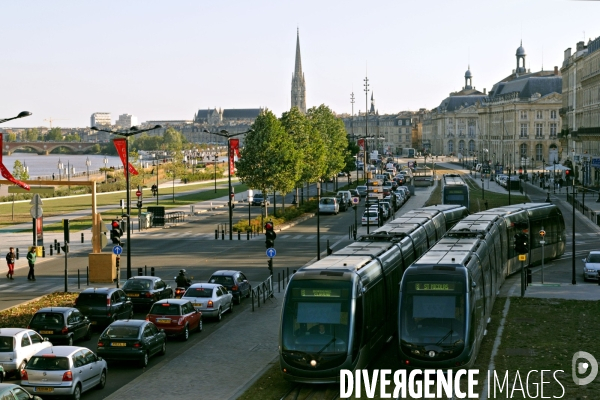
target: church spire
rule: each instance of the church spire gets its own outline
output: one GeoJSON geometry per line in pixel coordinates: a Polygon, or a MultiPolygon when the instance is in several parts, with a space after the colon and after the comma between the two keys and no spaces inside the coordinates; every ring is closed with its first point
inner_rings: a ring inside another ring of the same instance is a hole
{"type": "Polygon", "coordinates": [[[291,99],[291,107],[297,107],[302,113],[306,113],[306,92],[304,76],[302,69],[300,49],[299,36],[299,28],[297,31],[296,55],[295,62],[295,68],[292,80],[291,99]]]}

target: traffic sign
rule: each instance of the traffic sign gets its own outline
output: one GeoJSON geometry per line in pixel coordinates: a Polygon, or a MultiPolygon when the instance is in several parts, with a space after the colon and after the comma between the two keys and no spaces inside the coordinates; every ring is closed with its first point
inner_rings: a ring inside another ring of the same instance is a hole
{"type": "Polygon", "coordinates": [[[360,198],[358,197],[352,197],[352,200],[353,204],[358,204],[360,202],[360,198]]]}
{"type": "Polygon", "coordinates": [[[271,258],[275,257],[276,256],[276,252],[275,248],[270,248],[266,250],[266,255],[271,258]]]}
{"type": "Polygon", "coordinates": [[[540,240],[542,241],[539,241],[539,244],[545,245],[543,244],[547,243],[543,240],[540,240]]]}
{"type": "Polygon", "coordinates": [[[30,210],[30,214],[32,218],[37,219],[42,217],[43,215],[43,210],[41,206],[32,206],[30,210]]]}
{"type": "Polygon", "coordinates": [[[136,191],[136,196],[139,197],[142,195],[142,192],[139,190],[136,191]]]}
{"type": "Polygon", "coordinates": [[[525,255],[527,254],[519,254],[518,256],[518,260],[521,261],[526,261],[527,256],[525,255]]]}
{"type": "Polygon", "coordinates": [[[540,236],[544,237],[546,233],[545,230],[543,230],[543,229],[539,231],[540,236]]]}
{"type": "Polygon", "coordinates": [[[121,254],[123,250],[121,246],[117,245],[113,247],[113,253],[118,256],[119,255],[121,254]]]}

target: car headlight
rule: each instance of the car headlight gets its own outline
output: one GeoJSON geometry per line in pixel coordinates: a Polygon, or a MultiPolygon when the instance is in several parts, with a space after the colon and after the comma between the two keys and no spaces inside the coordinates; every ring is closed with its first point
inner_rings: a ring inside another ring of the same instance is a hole
{"type": "Polygon", "coordinates": [[[593,269],[587,268],[587,272],[594,273],[592,272],[597,272],[595,273],[599,272],[595,269],[593,269]]]}

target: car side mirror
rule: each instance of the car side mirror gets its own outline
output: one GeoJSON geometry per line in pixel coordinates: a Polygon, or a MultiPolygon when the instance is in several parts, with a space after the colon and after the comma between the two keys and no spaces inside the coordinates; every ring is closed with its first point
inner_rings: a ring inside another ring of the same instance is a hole
{"type": "Polygon", "coordinates": [[[586,262],[586,258],[583,258],[582,260],[585,264],[586,262]]]}
{"type": "Polygon", "coordinates": [[[228,290],[228,293],[230,294],[234,293],[230,290],[228,290]]]}
{"type": "Polygon", "coordinates": [[[244,283],[248,283],[248,280],[243,280],[244,283]]]}
{"type": "Polygon", "coordinates": [[[97,359],[97,361],[103,361],[103,358],[98,356],[97,359]]]}

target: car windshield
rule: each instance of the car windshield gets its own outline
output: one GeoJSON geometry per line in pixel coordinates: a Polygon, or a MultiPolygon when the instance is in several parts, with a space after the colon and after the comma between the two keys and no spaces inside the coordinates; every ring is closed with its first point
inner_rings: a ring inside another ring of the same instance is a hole
{"type": "Polygon", "coordinates": [[[81,293],[76,301],[77,305],[98,306],[106,306],[107,302],[107,298],[106,294],[94,293],[81,293]]]}
{"type": "Polygon", "coordinates": [[[233,286],[234,282],[233,277],[229,276],[214,276],[209,279],[210,284],[211,283],[215,283],[220,284],[226,286],[233,286]]]}
{"type": "Polygon", "coordinates": [[[197,288],[190,288],[185,292],[184,297],[196,297],[211,298],[212,296],[213,289],[211,288],[206,288],[201,287],[197,288]]]}
{"type": "Polygon", "coordinates": [[[152,287],[152,281],[148,279],[129,279],[131,280],[127,280],[123,287],[124,290],[150,290],[152,287]]]}
{"type": "Polygon", "coordinates": [[[323,204],[334,204],[334,200],[330,198],[323,198],[325,199],[321,199],[320,203],[323,204]]]}
{"type": "Polygon", "coordinates": [[[46,313],[43,313],[36,313],[32,319],[30,324],[39,325],[51,326],[60,327],[64,327],[64,318],[63,314],[50,312],[46,313]]]}
{"type": "Polygon", "coordinates": [[[587,262],[592,263],[600,263],[600,254],[590,254],[587,262]]]}
{"type": "Polygon", "coordinates": [[[254,194],[254,199],[261,199],[263,198],[263,194],[259,193],[258,194],[254,194]]]}
{"type": "Polygon", "coordinates": [[[70,370],[69,359],[66,357],[57,357],[53,355],[44,355],[42,356],[35,356],[30,359],[26,366],[26,369],[31,370],[70,370]]]}
{"type": "Polygon", "coordinates": [[[151,309],[149,313],[149,314],[154,315],[181,315],[180,310],[180,306],[177,304],[159,303],[161,304],[154,304],[151,309]]]}
{"type": "Polygon", "coordinates": [[[126,338],[133,339],[138,338],[139,334],[139,327],[129,326],[115,325],[117,326],[109,326],[103,334],[103,336],[107,336],[111,338],[126,338]]]}
{"type": "Polygon", "coordinates": [[[0,336],[0,352],[12,352],[14,349],[14,341],[12,336],[0,336]]]}

